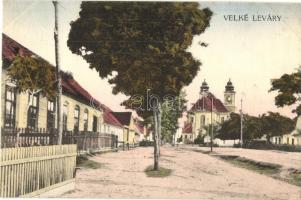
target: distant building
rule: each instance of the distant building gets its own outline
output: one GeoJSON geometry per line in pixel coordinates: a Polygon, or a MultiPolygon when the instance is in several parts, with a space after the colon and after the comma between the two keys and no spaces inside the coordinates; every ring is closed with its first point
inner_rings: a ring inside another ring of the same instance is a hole
{"type": "Polygon", "coordinates": [[[115,117],[123,126],[123,134],[124,142],[131,144],[133,144],[137,142],[135,136],[138,134],[137,131],[136,125],[134,119],[132,115],[132,112],[112,112],[112,113],[115,117]]]}
{"type": "Polygon", "coordinates": [[[111,134],[117,135],[118,137],[118,141],[120,142],[124,142],[123,126],[113,114],[113,111],[108,107],[103,104],[102,103],[101,107],[103,111],[103,123],[101,128],[101,132],[111,134]]]}
{"type": "MultiPolygon", "coordinates": [[[[235,94],[234,87],[230,79],[225,86],[224,99],[224,103],[209,91],[209,87],[205,79],[200,88],[200,97],[188,112],[187,115],[187,121],[185,122],[183,130],[182,129],[183,142],[188,141],[194,141],[200,133],[205,136],[205,142],[208,142],[209,134],[209,127],[212,123],[214,126],[220,126],[222,123],[230,118],[230,113],[235,111],[236,107],[235,106],[235,94]]],[[[227,141],[225,142],[221,140],[215,139],[217,140],[213,140],[220,145],[233,145],[235,141],[227,141]]]]}
{"type": "Polygon", "coordinates": [[[185,143],[192,143],[194,140],[192,132],[192,123],[189,123],[185,122],[184,127],[182,130],[182,142],[185,143]]]}
{"type": "Polygon", "coordinates": [[[301,117],[299,116],[297,120],[295,129],[289,134],[286,134],[282,136],[275,136],[271,138],[271,142],[274,144],[279,144],[294,145],[301,146],[301,117]]]}

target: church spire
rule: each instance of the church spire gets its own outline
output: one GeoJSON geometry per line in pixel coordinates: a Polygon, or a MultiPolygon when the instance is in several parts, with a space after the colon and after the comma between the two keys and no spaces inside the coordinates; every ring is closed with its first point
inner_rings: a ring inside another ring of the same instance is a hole
{"type": "Polygon", "coordinates": [[[228,81],[226,86],[225,87],[225,91],[228,92],[233,92],[234,91],[234,87],[231,81],[231,79],[228,80],[230,81],[228,81]]]}
{"type": "Polygon", "coordinates": [[[208,92],[209,91],[209,87],[205,79],[204,80],[200,88],[200,93],[202,94],[204,92],[208,92]]]}

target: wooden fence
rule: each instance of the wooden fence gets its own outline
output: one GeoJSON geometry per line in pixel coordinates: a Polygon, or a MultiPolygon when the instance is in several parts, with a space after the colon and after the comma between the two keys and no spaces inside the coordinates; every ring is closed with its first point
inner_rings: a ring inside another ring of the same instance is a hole
{"type": "Polygon", "coordinates": [[[118,145],[118,138],[116,135],[110,134],[103,134],[92,132],[82,132],[80,133],[68,133],[63,135],[63,144],[77,144],[78,153],[80,154],[85,153],[89,153],[98,152],[104,150],[113,149],[117,149],[118,145]]]}
{"type": "MultiPolygon", "coordinates": [[[[57,144],[57,134],[56,130],[37,129],[31,130],[33,129],[22,129],[2,129],[1,142],[1,148],[21,147],[53,145],[57,144]]],[[[81,132],[63,132],[62,143],[65,144],[77,144],[77,149],[79,153],[100,151],[106,149],[116,149],[118,145],[118,137],[112,134],[103,134],[95,132],[90,132],[84,131],[86,132],[81,131],[81,132]]]]}
{"type": "Polygon", "coordinates": [[[36,129],[19,128],[7,129],[2,128],[1,131],[1,148],[21,147],[38,146],[54,145],[57,144],[57,135],[56,130],[36,129]]]}
{"type": "Polygon", "coordinates": [[[28,147],[10,148],[0,149],[1,160],[0,167],[0,197],[17,197],[21,196],[25,197],[29,197],[37,195],[42,192],[52,188],[57,185],[61,185],[70,181],[74,181],[76,161],[76,145],[55,145],[51,146],[44,146],[28,147]]]}

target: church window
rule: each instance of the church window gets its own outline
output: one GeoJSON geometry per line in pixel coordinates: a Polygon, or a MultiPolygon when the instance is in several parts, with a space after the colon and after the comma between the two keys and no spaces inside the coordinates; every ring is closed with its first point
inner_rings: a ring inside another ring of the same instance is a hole
{"type": "Polygon", "coordinates": [[[201,117],[201,126],[204,126],[206,121],[205,120],[205,116],[203,114],[201,117]]]}

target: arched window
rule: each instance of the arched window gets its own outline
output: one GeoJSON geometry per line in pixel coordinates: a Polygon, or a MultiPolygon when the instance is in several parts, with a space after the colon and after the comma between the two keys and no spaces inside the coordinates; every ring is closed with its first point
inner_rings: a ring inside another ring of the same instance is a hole
{"type": "Polygon", "coordinates": [[[80,107],[77,105],[76,104],[74,111],[74,131],[79,131],[79,125],[80,111],[80,107]]]}
{"type": "Polygon", "coordinates": [[[83,118],[84,124],[84,131],[88,131],[88,109],[85,109],[83,118]]]}
{"type": "Polygon", "coordinates": [[[65,102],[63,106],[63,130],[66,131],[67,131],[67,121],[68,111],[68,107],[69,103],[67,102],[65,102]]]}
{"type": "Polygon", "coordinates": [[[204,126],[206,121],[205,120],[205,116],[203,114],[201,117],[201,126],[204,126]]]}
{"type": "Polygon", "coordinates": [[[96,116],[93,116],[93,122],[92,127],[93,125],[92,130],[93,132],[97,132],[98,121],[96,116]]]}

